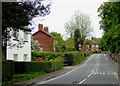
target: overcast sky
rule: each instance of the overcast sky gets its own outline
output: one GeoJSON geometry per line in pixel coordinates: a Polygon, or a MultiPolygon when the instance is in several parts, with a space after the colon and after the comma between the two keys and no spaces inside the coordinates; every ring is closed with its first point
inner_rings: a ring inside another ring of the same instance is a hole
{"type": "Polygon", "coordinates": [[[89,15],[91,19],[92,25],[94,32],[93,31],[93,36],[98,38],[101,37],[102,37],[102,31],[98,28],[100,27],[99,23],[100,19],[98,16],[99,13],[97,11],[100,6],[103,2],[104,1],[105,3],[105,0],[53,0],[53,2],[51,8],[51,13],[43,18],[35,18],[34,21],[35,21],[33,26],[35,26],[35,27],[32,33],[36,32],[38,29],[38,24],[43,24],[43,26],[48,26],[49,28],[49,32],[56,32],[61,33],[64,37],[64,38],[68,37],[66,35],[64,24],[68,21],[69,21],[71,17],[74,13],[74,11],[79,10],[84,14],[85,14],[89,15]]]}

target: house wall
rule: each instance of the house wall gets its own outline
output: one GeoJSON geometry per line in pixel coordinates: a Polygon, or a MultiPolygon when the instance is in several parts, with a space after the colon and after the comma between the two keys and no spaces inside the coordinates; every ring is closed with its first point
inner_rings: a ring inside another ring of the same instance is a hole
{"type": "Polygon", "coordinates": [[[40,47],[43,48],[43,51],[47,51],[48,52],[53,51],[53,41],[50,36],[46,35],[46,34],[41,32],[40,30],[39,32],[34,35],[33,34],[34,40],[36,40],[40,43],[40,47]]]}
{"type": "MultiPolygon", "coordinates": [[[[18,60],[16,61],[31,61],[31,34],[28,34],[28,41],[25,42],[25,45],[24,43],[22,48],[18,48],[16,47],[10,48],[8,45],[7,47],[7,51],[6,49],[7,53],[7,60],[14,60],[14,59],[13,55],[16,54],[18,54],[18,60]],[[27,54],[27,56],[26,60],[24,60],[24,54],[27,54]]],[[[19,30],[20,38],[24,38],[24,30],[19,30]]],[[[13,36],[11,39],[14,44],[15,42],[15,44],[19,42],[17,40],[13,40],[13,36]]]]}
{"type": "Polygon", "coordinates": [[[99,44],[94,44],[93,44],[91,48],[91,50],[99,50],[99,44]],[[98,47],[95,46],[97,45],[98,47]]]}

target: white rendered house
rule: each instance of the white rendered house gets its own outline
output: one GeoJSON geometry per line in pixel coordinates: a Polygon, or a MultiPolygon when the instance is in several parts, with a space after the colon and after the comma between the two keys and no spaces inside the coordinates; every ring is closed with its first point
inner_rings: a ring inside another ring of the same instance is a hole
{"type": "Polygon", "coordinates": [[[7,53],[6,57],[7,55],[7,60],[22,61],[31,61],[31,32],[30,34],[31,30],[24,28],[17,29],[9,28],[7,29],[10,31],[8,35],[6,36],[10,39],[7,41],[7,48],[6,53],[7,51],[6,55],[7,53]]]}

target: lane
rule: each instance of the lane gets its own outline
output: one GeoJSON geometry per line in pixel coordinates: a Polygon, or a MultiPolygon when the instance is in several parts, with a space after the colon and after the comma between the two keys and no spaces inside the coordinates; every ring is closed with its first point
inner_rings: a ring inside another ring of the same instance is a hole
{"type": "Polygon", "coordinates": [[[95,54],[93,55],[86,61],[87,62],[77,68],[65,74],[55,78],[51,79],[47,81],[44,81],[36,83],[37,84],[74,84],[72,83],[77,84],[117,84],[118,81],[117,80],[115,77],[114,72],[115,72],[113,68],[112,67],[112,66],[108,59],[107,59],[105,54],[95,54]]]}
{"type": "Polygon", "coordinates": [[[99,55],[99,58],[94,71],[92,73],[91,77],[87,78],[87,80],[83,83],[81,84],[118,84],[118,82],[114,74],[115,74],[115,72],[113,68],[112,69],[112,65],[106,57],[106,56],[104,53],[103,55],[99,55]]]}

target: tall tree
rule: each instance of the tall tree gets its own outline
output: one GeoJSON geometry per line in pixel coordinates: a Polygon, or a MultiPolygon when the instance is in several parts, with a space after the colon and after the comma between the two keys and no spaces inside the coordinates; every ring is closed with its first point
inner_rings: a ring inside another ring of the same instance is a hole
{"type": "Polygon", "coordinates": [[[31,25],[31,20],[36,17],[39,16],[45,16],[49,14],[50,12],[50,5],[52,4],[47,4],[46,6],[42,4],[42,0],[41,2],[3,2],[2,5],[2,39],[3,43],[2,48],[3,52],[2,55],[4,56],[2,56],[5,60],[5,53],[7,42],[8,41],[10,40],[10,33],[13,28],[14,30],[26,27],[29,25],[31,25]]]}
{"type": "Polygon", "coordinates": [[[118,2],[106,2],[102,4],[101,5],[98,9],[99,15],[100,16],[102,20],[100,22],[100,29],[103,29],[104,30],[104,34],[102,38],[103,39],[104,39],[102,43],[104,43],[104,47],[107,47],[104,49],[106,49],[112,52],[113,53],[119,53],[120,51],[120,39],[119,41],[120,37],[120,1],[118,2]]]}
{"type": "Polygon", "coordinates": [[[81,36],[79,29],[76,29],[74,33],[74,41],[75,49],[78,51],[79,46],[78,48],[79,42],[82,46],[84,41],[82,40],[84,40],[81,36]]]}
{"type": "Polygon", "coordinates": [[[82,13],[78,10],[77,11],[76,10],[74,14],[69,21],[65,24],[65,28],[68,35],[72,35],[73,38],[74,32],[77,28],[78,29],[79,29],[82,37],[86,37],[90,35],[90,32],[92,32],[92,30],[90,18],[89,16],[82,13]]]}

